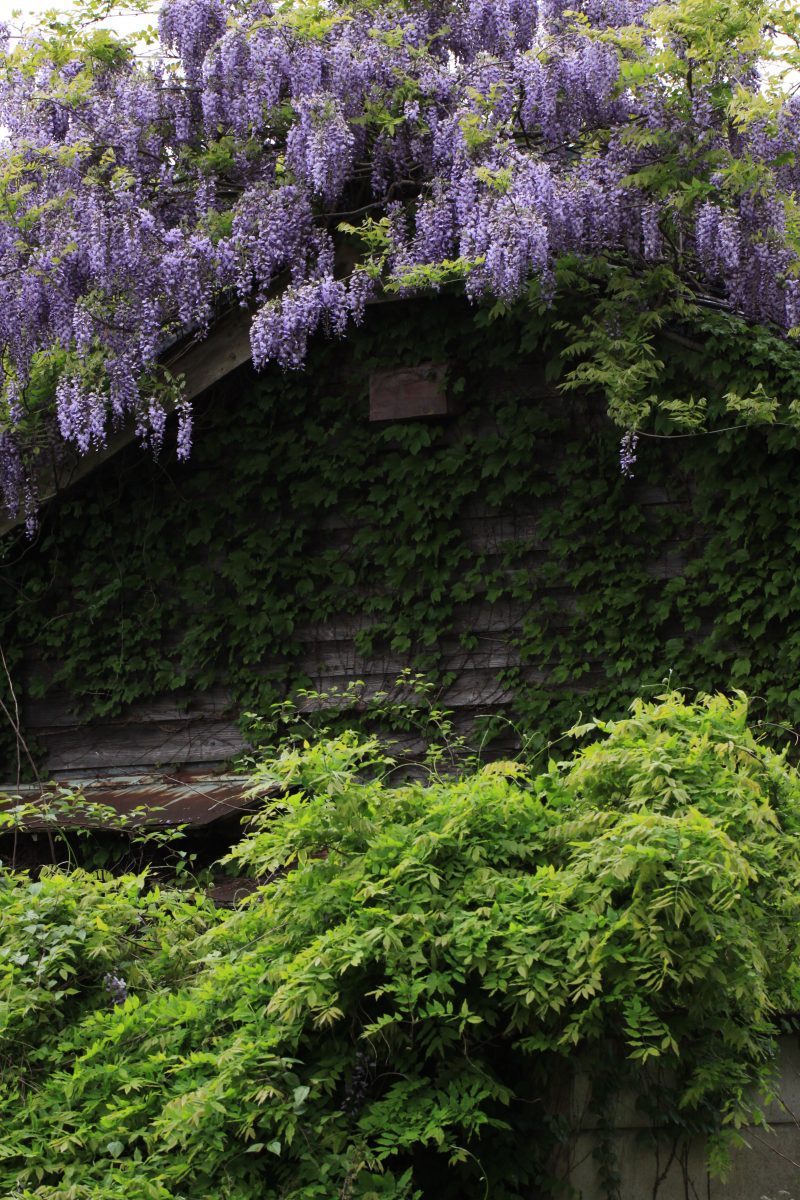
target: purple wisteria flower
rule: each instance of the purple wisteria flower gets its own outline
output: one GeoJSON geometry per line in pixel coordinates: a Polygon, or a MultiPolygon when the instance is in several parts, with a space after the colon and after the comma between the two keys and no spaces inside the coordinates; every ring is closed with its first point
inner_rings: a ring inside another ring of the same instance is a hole
{"type": "Polygon", "coordinates": [[[107,973],[104,977],[103,983],[106,991],[109,995],[113,1006],[120,1006],[124,1004],[128,998],[128,987],[124,978],[116,973],[107,973]]]}
{"type": "Polygon", "coordinates": [[[630,479],[634,478],[634,473],[633,469],[637,461],[637,450],[639,438],[635,431],[628,430],[623,436],[620,443],[620,471],[623,476],[630,479]]]}
{"type": "MultiPolygon", "coordinates": [[[[155,452],[168,440],[168,414],[175,409],[177,455],[189,456],[192,411],[158,361],[165,346],[188,332],[201,337],[221,309],[237,303],[253,312],[251,337],[255,366],[303,367],[309,339],[320,330],[338,337],[363,317],[365,304],[387,280],[403,292],[440,285],[436,265],[457,263],[469,298],[515,301],[535,279],[543,296],[552,295],[558,262],[609,257],[642,272],[669,262],[696,289],[710,293],[747,316],[789,329],[800,320],[800,269],[788,199],[800,191],[800,98],[788,96],[772,118],[732,124],[720,94],[761,95],[758,63],[746,46],[732,45],[705,83],[698,71],[683,104],[678,78],[645,71],[639,83],[619,73],[635,39],[615,41],[614,30],[638,26],[644,55],[661,38],[648,26],[653,0],[424,0],[355,7],[333,0],[305,28],[297,16],[263,0],[165,0],[159,13],[160,56],[140,63],[126,54],[89,64],[81,52],[53,54],[45,40],[8,44],[0,77],[0,123],[9,133],[0,155],[8,169],[8,203],[0,216],[0,344],[5,373],[0,408],[0,493],[11,512],[32,504],[24,435],[29,385],[40,360],[62,363],[53,412],[59,436],[83,453],[105,444],[109,430],[129,420],[155,452]],[[357,270],[348,270],[334,253],[337,226],[364,218],[381,234],[357,270]],[[693,203],[648,180],[665,156],[702,184],[693,203]]],[[[621,468],[630,475],[636,452],[636,434],[623,437],[621,468]]]]}

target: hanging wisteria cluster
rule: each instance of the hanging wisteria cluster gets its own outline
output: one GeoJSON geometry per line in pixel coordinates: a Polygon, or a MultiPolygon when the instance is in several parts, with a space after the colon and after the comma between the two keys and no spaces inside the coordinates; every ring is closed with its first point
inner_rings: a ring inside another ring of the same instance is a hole
{"type": "Polygon", "coordinates": [[[253,362],[302,367],[308,339],[319,328],[342,335],[380,287],[410,291],[457,279],[470,297],[513,301],[533,286],[546,299],[556,286],[556,265],[566,257],[617,261],[633,271],[662,262],[695,291],[786,330],[800,323],[796,212],[791,198],[800,180],[795,158],[800,100],[768,98],[753,31],[769,30],[775,12],[732,0],[654,5],[645,0],[422,0],[271,4],[261,0],[165,0],[159,15],[160,54],[141,62],[125,48],[90,31],[9,42],[0,74],[0,124],[6,128],[0,213],[0,339],[3,373],[0,486],[7,507],[34,506],[25,439],[33,418],[52,414],[59,436],[83,452],[103,444],[113,426],[132,420],[143,440],[159,448],[169,406],[179,411],[178,454],[189,455],[191,411],[160,363],[167,344],[188,332],[202,337],[222,308],[235,302],[251,309],[253,362]],[[362,256],[344,269],[336,238],[343,223],[363,230],[362,256]],[[32,401],[32,382],[44,362],[57,374],[54,401],[32,401]]]}

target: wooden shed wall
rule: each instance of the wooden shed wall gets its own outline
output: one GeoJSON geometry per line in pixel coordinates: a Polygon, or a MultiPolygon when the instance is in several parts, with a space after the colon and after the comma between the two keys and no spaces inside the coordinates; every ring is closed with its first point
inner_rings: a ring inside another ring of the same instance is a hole
{"type": "MultiPolygon", "coordinates": [[[[713,580],[708,580],[706,607],[684,620],[676,606],[661,602],[666,590],[680,581],[713,531],[702,527],[692,506],[690,485],[672,453],[656,446],[634,480],[621,480],[614,448],[620,434],[609,425],[601,401],[563,398],[545,371],[545,356],[533,348],[498,367],[493,357],[497,333],[465,330],[460,344],[437,347],[422,312],[419,339],[409,335],[396,347],[385,338],[392,321],[383,313],[378,334],[366,329],[367,353],[325,346],[303,380],[291,379],[286,387],[320,389],[325,371],[330,371],[331,413],[346,409],[348,421],[330,436],[340,439],[351,429],[369,463],[369,482],[355,507],[321,499],[315,513],[303,508],[300,552],[310,563],[349,559],[366,525],[380,529],[380,496],[385,493],[383,470],[399,455],[389,427],[369,424],[369,372],[432,358],[453,363],[454,355],[472,356],[450,373],[467,379],[461,414],[433,419],[435,441],[419,455],[441,455],[465,438],[502,444],[509,413],[525,411],[553,416],[553,433],[544,420],[498,502],[492,479],[475,474],[454,511],[443,515],[438,525],[457,543],[461,572],[486,579],[486,587],[449,606],[450,616],[431,647],[421,642],[393,651],[385,639],[368,654],[358,650],[359,637],[376,619],[371,600],[386,580],[358,577],[336,611],[316,613],[313,593],[303,604],[303,617],[291,631],[292,662],[267,654],[249,666],[253,674],[325,691],[362,679],[368,691],[391,689],[400,670],[435,658],[435,678],[445,681],[439,702],[454,710],[458,727],[467,729],[478,715],[518,712],[521,688],[537,708],[565,696],[564,719],[578,718],[584,695],[608,697],[619,712],[623,693],[614,689],[625,672],[597,631],[604,614],[596,612],[595,581],[618,569],[635,582],[636,605],[650,609],[648,645],[635,647],[637,683],[654,693],[671,666],[666,648],[678,639],[684,653],[714,625],[713,580]],[[563,510],[567,529],[580,520],[583,540],[572,561],[559,564],[548,539],[563,510]],[[585,512],[576,517],[570,485],[571,456],[590,439],[596,443],[595,457],[581,466],[585,512]],[[544,612],[554,652],[545,660],[530,651],[528,631],[544,612]],[[571,660],[558,659],[560,628],[571,645],[571,660]],[[593,605],[593,631],[580,649],[582,626],[593,605]],[[603,512],[592,548],[594,506],[603,512]],[[583,562],[596,549],[597,563],[583,562]]],[[[248,510],[249,530],[232,523],[228,497],[237,413],[247,410],[260,383],[247,367],[226,378],[199,405],[195,458],[189,466],[152,460],[131,446],[49,508],[37,545],[19,548],[0,569],[6,616],[4,643],[19,652],[12,669],[27,738],[50,774],[206,766],[230,759],[244,747],[239,721],[243,701],[221,663],[186,672],[182,686],[130,688],[131,700],[90,708],[100,691],[126,696],[126,678],[142,674],[127,651],[99,682],[87,681],[54,650],[48,634],[58,622],[67,641],[79,624],[86,654],[93,638],[103,639],[103,655],[113,641],[84,582],[73,586],[73,561],[82,560],[81,527],[91,528],[94,555],[107,553],[115,571],[128,570],[120,525],[145,492],[159,519],[160,539],[174,542],[185,568],[203,580],[197,603],[213,603],[213,579],[240,550],[241,539],[257,531],[258,554],[270,556],[270,522],[280,506],[284,523],[292,519],[292,489],[248,510]],[[176,539],[185,537],[187,506],[202,504],[211,515],[217,541],[188,549],[176,539]],[[172,533],[171,508],[182,506],[183,533],[172,533]],[[17,635],[10,611],[26,616],[25,632],[17,635]]],[[[171,630],[152,629],[168,660],[185,601],[175,595],[171,630]]],[[[131,583],[139,609],[124,620],[147,645],[149,612],[131,583]]],[[[728,682],[724,662],[717,677],[708,670],[709,652],[695,682],[714,686],[728,682]]],[[[302,469],[310,478],[315,457],[330,453],[323,428],[302,469]]],[[[396,554],[408,557],[407,573],[416,571],[414,552],[398,540],[396,554]]],[[[252,421],[240,436],[243,455],[257,427],[252,421]]],[[[171,605],[177,582],[170,580],[158,602],[171,605]]],[[[616,640],[625,640],[624,617],[615,615],[616,640]]],[[[258,594],[242,600],[258,617],[258,594]]]]}
{"type": "MultiPolygon", "coordinates": [[[[50,773],[97,772],[181,765],[194,766],[223,763],[242,751],[245,746],[231,690],[220,684],[204,692],[184,691],[133,703],[117,716],[86,721],[76,717],[74,696],[61,685],[39,698],[30,696],[29,680],[47,674],[47,665],[37,661],[33,647],[26,656],[23,679],[25,727],[34,743],[43,748],[45,769],[50,773]]],[[[467,731],[477,716],[514,710],[515,689],[498,678],[498,673],[514,667],[529,687],[546,684],[553,669],[522,662],[513,641],[520,635],[525,619],[543,595],[532,586],[530,603],[482,600],[461,606],[449,639],[438,644],[441,671],[456,677],[438,695],[442,705],[453,710],[457,727],[467,731]],[[474,634],[475,648],[465,649],[458,640],[463,633],[474,634]]],[[[357,611],[294,631],[303,647],[297,670],[311,691],[344,690],[353,680],[363,680],[366,694],[393,689],[399,674],[409,663],[409,656],[398,653],[365,656],[357,651],[354,638],[371,623],[369,617],[357,611]]],[[[508,545],[518,545],[521,538],[530,539],[529,568],[534,581],[537,561],[535,508],[499,515],[488,512],[477,499],[464,527],[464,543],[485,558],[490,572],[508,545]]],[[[679,577],[687,558],[682,544],[666,545],[647,567],[653,582],[679,577]]],[[[632,489],[632,500],[644,510],[674,504],[664,490],[642,482],[632,489]]],[[[579,695],[593,689],[604,678],[604,663],[596,660],[582,678],[563,686],[579,695]]],[[[334,538],[344,554],[353,531],[339,527],[335,515],[320,520],[320,537],[334,538]]],[[[577,593],[566,584],[560,588],[547,587],[548,598],[557,602],[566,616],[575,613],[577,593]]],[[[268,670],[273,664],[264,661],[261,669],[268,670]]],[[[500,744],[512,744],[513,735],[500,744]]]]}

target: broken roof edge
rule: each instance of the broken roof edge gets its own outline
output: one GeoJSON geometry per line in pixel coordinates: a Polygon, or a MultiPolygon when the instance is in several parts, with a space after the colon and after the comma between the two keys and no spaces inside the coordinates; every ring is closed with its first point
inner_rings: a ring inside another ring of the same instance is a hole
{"type": "Polygon", "coordinates": [[[69,775],[43,785],[0,785],[0,813],[19,814],[21,827],[31,832],[48,829],[70,828],[119,829],[192,827],[200,829],[226,817],[247,816],[258,808],[262,801],[280,789],[269,785],[252,795],[249,790],[252,781],[249,776],[195,771],[180,771],[175,773],[111,774],[90,778],[69,775]],[[40,818],[32,809],[42,809],[40,818]],[[114,820],[108,810],[112,810],[119,821],[114,820]]]}

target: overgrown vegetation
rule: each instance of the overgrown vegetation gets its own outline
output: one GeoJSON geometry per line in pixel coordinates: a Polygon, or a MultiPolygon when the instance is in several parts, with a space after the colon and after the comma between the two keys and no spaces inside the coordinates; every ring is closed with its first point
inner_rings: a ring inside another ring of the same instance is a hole
{"type": "MultiPolygon", "coordinates": [[[[190,464],[154,463],[132,449],[47,510],[37,542],[7,541],[2,569],[2,643],[21,702],[52,687],[70,694],[81,717],[103,721],[155,696],[197,697],[213,687],[230,687],[233,712],[260,711],[302,686],[322,686],[310,672],[392,679],[407,664],[439,685],[472,668],[476,706],[488,712],[491,696],[502,688],[527,734],[545,741],[561,733],[579,709],[616,717],[631,695],[658,689],[670,671],[674,685],[712,691],[732,683],[752,694],[759,718],[800,726],[800,541],[795,493],[800,460],[792,432],[780,426],[670,442],[643,438],[633,481],[619,476],[616,432],[593,404],[577,396],[561,401],[552,389],[569,367],[556,317],[578,327],[594,303],[590,291],[549,313],[513,312],[486,326],[489,314],[452,298],[379,306],[344,351],[317,340],[306,375],[241,373],[222,384],[199,413],[195,451],[190,464]],[[369,372],[428,360],[449,362],[449,388],[464,405],[458,419],[374,425],[367,421],[369,372]]],[[[788,402],[800,385],[779,341],[764,330],[743,341],[733,319],[709,315],[705,325],[659,345],[663,398],[705,394],[714,423],[723,418],[726,392],[751,395],[758,382],[788,402]]],[[[6,721],[2,779],[14,779],[17,755],[6,721]]]]}
{"type": "Polygon", "coordinates": [[[258,768],[254,787],[282,786],[229,857],[263,881],[259,891],[232,913],[217,913],[199,891],[153,888],[147,878],[44,870],[39,878],[0,873],[0,1191],[23,1200],[113,1200],[370,1198],[561,1195],[574,1115],[554,1083],[580,1070],[605,1104],[616,1087],[635,1087],[646,1110],[655,1105],[670,1137],[704,1136],[714,1169],[772,1087],[777,1019],[800,1002],[800,777],[748,730],[745,700],[669,695],[652,704],[637,702],[625,720],[573,729],[597,740],[537,774],[520,762],[491,764],[464,775],[396,786],[380,745],[350,733],[312,745],[296,740],[258,768]]]}

